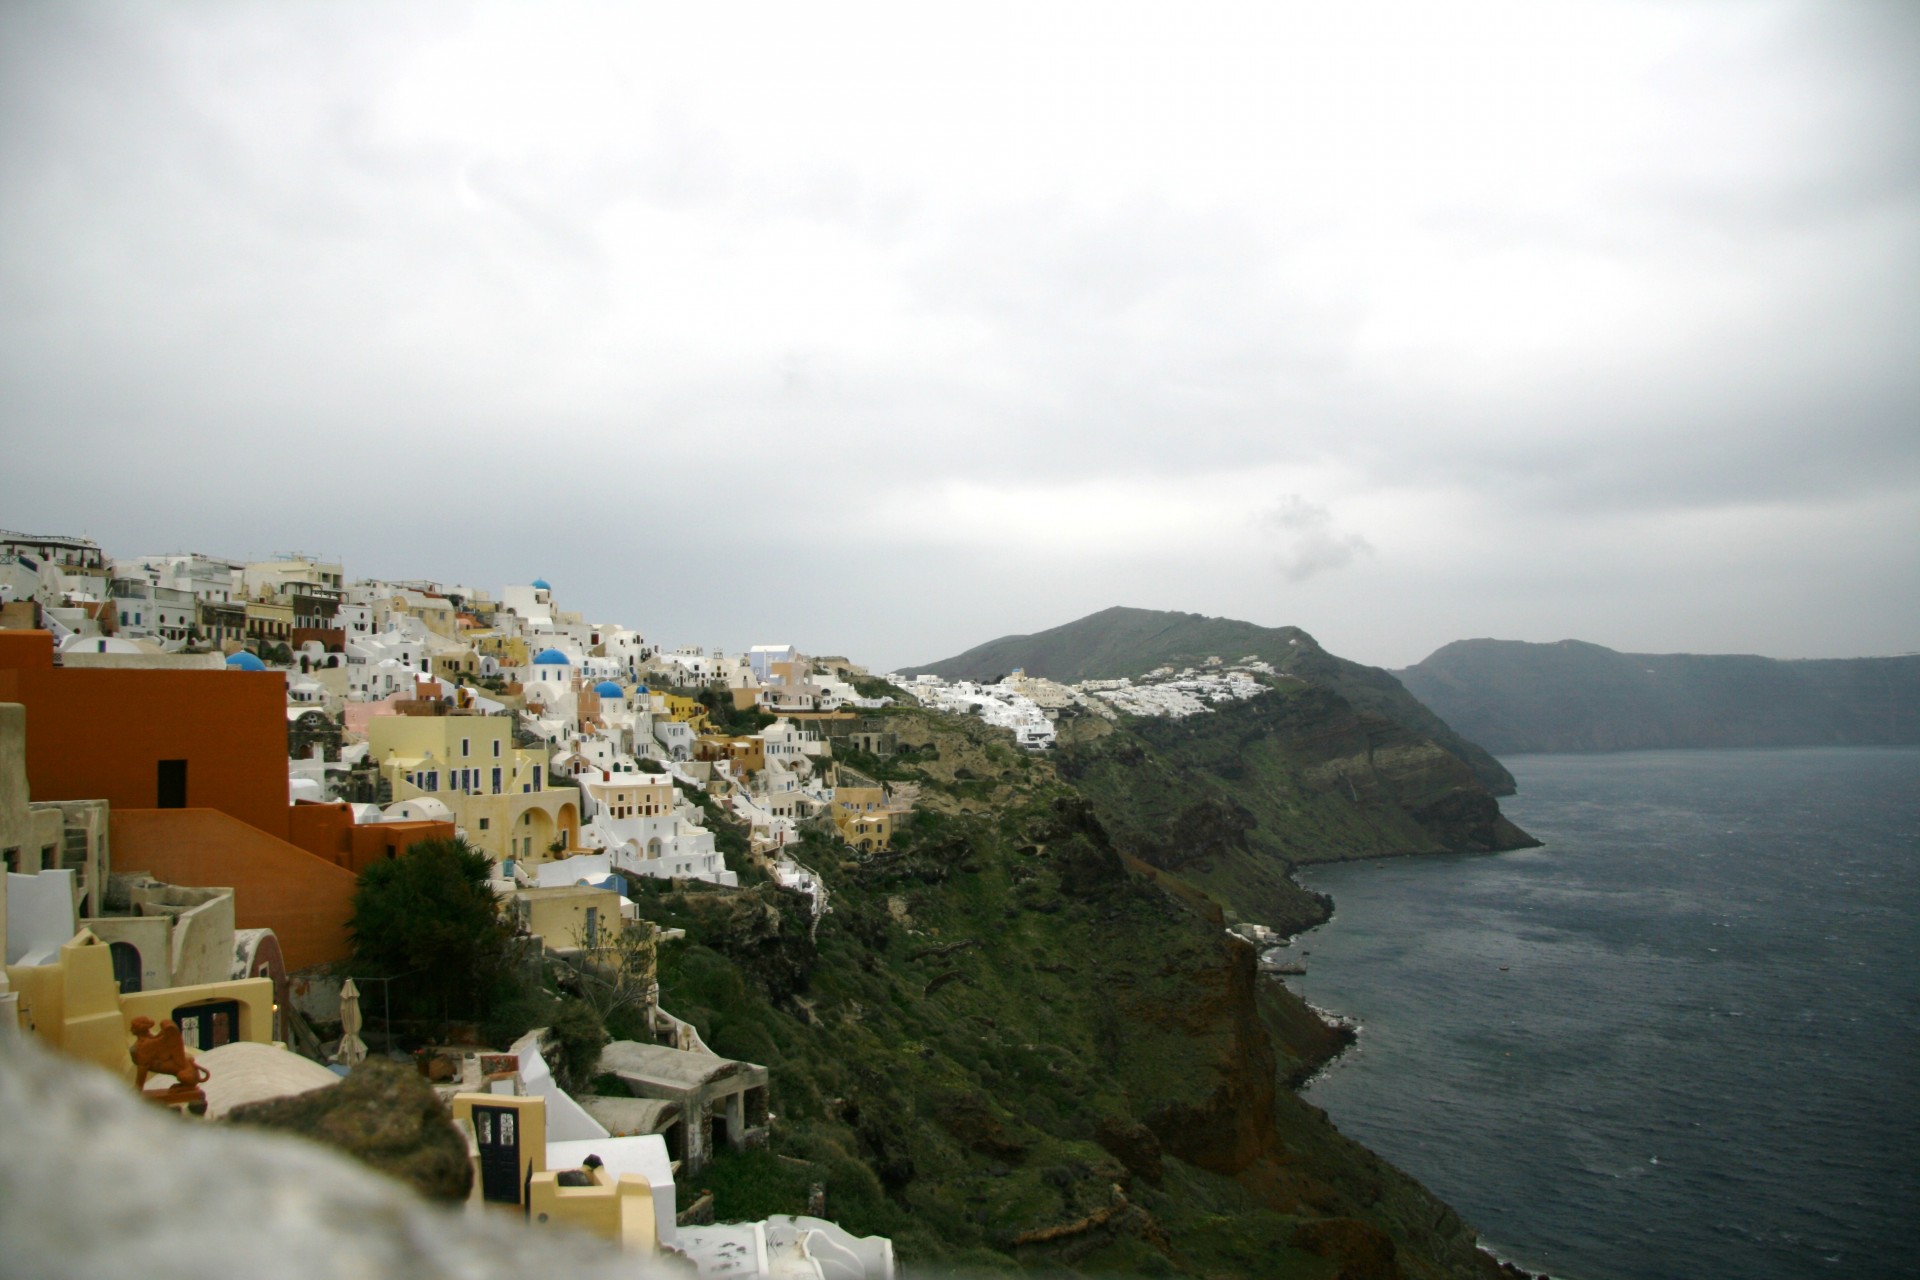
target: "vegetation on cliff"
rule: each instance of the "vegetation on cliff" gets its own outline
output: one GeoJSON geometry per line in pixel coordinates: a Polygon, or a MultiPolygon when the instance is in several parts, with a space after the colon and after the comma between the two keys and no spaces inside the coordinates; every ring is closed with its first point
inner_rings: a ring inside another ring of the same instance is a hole
{"type": "Polygon", "coordinates": [[[1359,711],[1384,717],[1438,744],[1465,763],[1493,795],[1513,794],[1513,777],[1485,749],[1458,733],[1387,672],[1327,653],[1309,634],[1295,627],[1265,628],[1245,621],[1174,612],[1115,607],[1033,635],[1001,637],[945,660],[905,670],[909,673],[929,672],[950,679],[992,680],[1017,668],[1065,683],[1138,676],[1162,666],[1187,667],[1215,656],[1229,662],[1248,656],[1257,657],[1281,671],[1337,693],[1359,711]]]}
{"type": "Polygon", "coordinates": [[[1526,846],[1535,842],[1501,815],[1496,800],[1458,758],[1392,720],[1358,710],[1331,689],[1294,683],[1209,714],[1176,719],[1137,719],[1109,732],[1066,733],[1058,767],[1087,798],[1119,848],[1210,892],[1240,916],[1289,933],[1323,920],[1326,905],[1287,878],[1293,865],[1401,853],[1492,851],[1526,846]]]}
{"type": "MultiPolygon", "coordinates": [[[[687,931],[686,941],[664,946],[658,967],[664,1005],[694,1023],[716,1052],[772,1066],[771,1149],[723,1155],[702,1177],[724,1218],[803,1210],[810,1185],[825,1185],[827,1213],[854,1231],[890,1234],[909,1265],[1225,1276],[1473,1276],[1493,1273],[1464,1224],[1415,1183],[1342,1135],[1289,1087],[1338,1048],[1339,1037],[1277,983],[1258,977],[1253,948],[1227,934],[1220,906],[1186,879],[1192,863],[1132,856],[1109,832],[1101,808],[1138,827],[1146,820],[1060,774],[1051,760],[1018,753],[1002,734],[970,719],[910,709],[886,715],[904,749],[885,770],[922,790],[893,852],[860,859],[835,842],[810,836],[798,854],[825,879],[833,909],[815,924],[805,897],[765,884],[738,891],[684,887],[641,896],[642,913],[687,931]]],[[[1120,732],[1106,737],[1137,741],[1156,769],[1200,769],[1179,748],[1120,732]]],[[[1352,854],[1366,837],[1325,818],[1352,854]]],[[[1287,697],[1259,714],[1305,713],[1287,697]]],[[[1115,779],[1124,762],[1103,758],[1097,767],[1115,779]]]]}
{"type": "Polygon", "coordinates": [[[1405,686],[1463,732],[1498,752],[1565,752],[1681,748],[1920,744],[1920,656],[1834,660],[1782,661],[1747,655],[1632,654],[1578,641],[1542,644],[1482,639],[1451,643],[1398,675],[1405,686]]]}

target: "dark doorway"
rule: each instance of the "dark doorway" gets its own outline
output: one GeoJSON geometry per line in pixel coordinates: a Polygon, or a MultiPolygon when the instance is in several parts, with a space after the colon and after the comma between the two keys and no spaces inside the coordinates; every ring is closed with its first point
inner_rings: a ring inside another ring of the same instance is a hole
{"type": "Polygon", "coordinates": [[[476,1105],[472,1109],[475,1136],[480,1158],[483,1197],[487,1202],[514,1204],[520,1203],[520,1141],[517,1109],[476,1105]]]}
{"type": "Polygon", "coordinates": [[[187,760],[159,760],[157,768],[157,808],[184,808],[187,804],[187,760]]]}
{"type": "Polygon", "coordinates": [[[112,941],[109,946],[114,977],[122,994],[131,994],[142,991],[142,965],[140,953],[133,944],[123,941],[112,941]]]}

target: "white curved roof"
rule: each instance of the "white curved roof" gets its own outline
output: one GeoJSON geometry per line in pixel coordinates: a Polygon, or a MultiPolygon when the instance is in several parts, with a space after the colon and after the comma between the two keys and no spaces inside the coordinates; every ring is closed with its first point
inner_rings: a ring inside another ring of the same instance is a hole
{"type": "Polygon", "coordinates": [[[453,821],[453,812],[442,800],[429,796],[412,798],[389,805],[385,811],[385,819],[391,821],[453,821]]]}

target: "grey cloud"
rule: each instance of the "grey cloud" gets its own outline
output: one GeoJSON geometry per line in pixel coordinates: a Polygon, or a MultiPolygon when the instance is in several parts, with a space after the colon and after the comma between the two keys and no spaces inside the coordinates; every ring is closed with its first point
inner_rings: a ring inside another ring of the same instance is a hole
{"type": "Polygon", "coordinates": [[[1329,509],[1297,494],[1287,494],[1275,506],[1259,516],[1259,525],[1282,546],[1276,561],[1288,582],[1300,583],[1318,574],[1346,567],[1359,557],[1374,552],[1371,544],[1360,534],[1336,527],[1329,509]]]}
{"type": "MultiPolygon", "coordinates": [[[[677,639],[794,623],[829,632],[838,620],[784,580],[751,607],[718,596],[632,602],[628,562],[669,534],[689,555],[757,565],[796,540],[869,561],[899,595],[868,626],[906,660],[965,646],[915,641],[916,617],[958,642],[1010,630],[981,600],[1044,627],[1046,611],[1125,602],[1219,612],[1242,607],[1235,580],[1290,583],[1286,607],[1352,614],[1354,581],[1394,570],[1388,530],[1349,531],[1323,505],[1289,494],[1198,597],[1180,565],[1100,565],[1037,545],[1022,566],[928,548],[862,521],[872,495],[947,478],[1028,486],[1319,467],[1351,477],[1333,503],[1384,489],[1468,494],[1482,509],[1524,504],[1544,527],[1675,512],[1874,505],[1920,513],[1920,304],[1919,9],[1820,2],[1676,50],[1659,100],[1677,127],[1700,113],[1747,148],[1727,165],[1659,116],[1616,182],[1562,208],[1537,198],[1531,175],[1426,209],[1416,191],[1329,219],[1258,187],[1264,122],[1220,150],[1245,158],[1247,194],[1201,195],[1142,166],[1095,190],[1045,175],[955,198],[898,155],[757,144],[753,118],[709,119],[735,85],[691,104],[605,48],[581,47],[578,67],[631,111],[612,121],[542,120],[552,137],[505,149],[453,116],[403,131],[384,112],[421,52],[468,31],[482,10],[266,7],[6,6],[0,10],[0,503],[9,523],[93,529],[121,552],[174,543],[239,553],[329,542],[359,570],[487,580],[576,569],[580,604],[606,616],[669,617],[677,639]],[[1652,301],[1586,350],[1490,352],[1484,371],[1423,364],[1420,344],[1477,357],[1466,322],[1423,329],[1394,310],[1397,272],[1375,271],[1406,232],[1443,266],[1526,251],[1546,281],[1541,326],[1585,313],[1575,265],[1652,282],[1652,301]],[[818,304],[765,323],[769,285],[732,267],[748,251],[801,256],[830,241],[818,304]],[[663,222],[699,231],[670,285],[646,255],[663,222]],[[681,310],[725,288],[702,330],[677,323],[681,310]],[[1418,330],[1383,357],[1380,329],[1418,330]],[[1050,584],[1023,595],[1004,583],[1022,573],[1050,584]]],[[[1457,579],[1518,618],[1542,600],[1455,565],[1457,579]]],[[[1855,617],[1830,610],[1834,639],[1899,626],[1862,602],[1855,617]]],[[[1018,129],[980,94],[982,134],[1018,129]]],[[[1514,546],[1511,581],[1529,580],[1532,548],[1514,546]]],[[[541,40],[574,39],[559,20],[532,21],[541,40]]],[[[1668,583],[1644,607],[1686,613],[1668,583]]],[[[1711,9],[1689,9],[1708,37],[1722,32],[1711,9]]]]}

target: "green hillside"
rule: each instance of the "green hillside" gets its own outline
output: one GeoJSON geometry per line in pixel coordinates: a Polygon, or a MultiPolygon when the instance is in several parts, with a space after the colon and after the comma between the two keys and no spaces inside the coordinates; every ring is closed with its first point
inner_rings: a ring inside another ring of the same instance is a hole
{"type": "Polygon", "coordinates": [[[1254,656],[1284,672],[1337,692],[1358,710],[1382,716],[1436,742],[1464,762],[1494,795],[1513,794],[1514,779],[1495,758],[1410,694],[1390,672],[1345,660],[1325,651],[1307,632],[1295,627],[1267,628],[1243,621],[1174,612],[1115,607],[1037,634],[999,638],[942,661],[902,670],[904,674],[932,673],[947,679],[994,680],[1016,669],[1063,682],[1140,676],[1161,666],[1187,667],[1217,656],[1227,662],[1254,656]]]}
{"type": "MultiPolygon", "coordinates": [[[[1279,983],[1257,976],[1253,949],[1226,934],[1222,911],[1183,877],[1207,872],[1169,855],[1171,831],[1153,806],[1179,802],[1167,774],[1204,769],[1218,748],[1109,731],[1087,746],[1080,784],[977,720],[914,709],[883,713],[902,751],[858,763],[922,791],[894,852],[861,859],[833,841],[809,835],[797,853],[828,883],[832,910],[813,928],[803,898],[765,884],[741,890],[643,883],[640,912],[689,936],[661,950],[662,1003],[695,1024],[715,1051],[772,1067],[772,1146],[723,1156],[702,1176],[722,1220],[804,1210],[809,1187],[824,1186],[827,1214],[854,1231],[890,1234],[908,1271],[1271,1277],[1490,1277],[1500,1273],[1458,1217],[1410,1179],[1340,1134],[1292,1089],[1342,1040],[1279,983]],[[1160,777],[1148,806],[1116,802],[1128,775],[1160,777]],[[1105,814],[1129,832],[1110,836],[1105,814]]],[[[1248,731],[1283,740],[1344,713],[1305,691],[1253,710],[1245,724],[1219,717],[1218,745],[1248,731]]],[[[1293,894],[1305,920],[1325,907],[1289,884],[1264,848],[1242,840],[1232,856],[1270,864],[1266,889],[1293,894]]],[[[1361,852],[1367,836],[1304,804],[1344,851],[1361,852]]],[[[1276,792],[1275,809],[1254,815],[1264,842],[1288,799],[1276,792]]],[[[1231,790],[1215,790],[1194,802],[1236,804],[1231,790]]]]}

